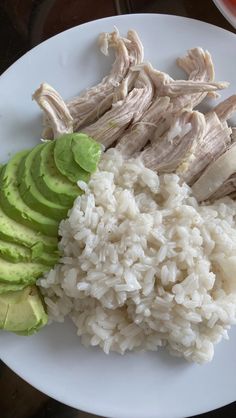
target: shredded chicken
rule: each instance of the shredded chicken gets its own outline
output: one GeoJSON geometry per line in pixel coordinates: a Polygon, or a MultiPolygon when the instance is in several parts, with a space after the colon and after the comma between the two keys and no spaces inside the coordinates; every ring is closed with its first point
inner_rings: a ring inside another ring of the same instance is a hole
{"type": "Polygon", "coordinates": [[[147,167],[159,172],[173,172],[183,160],[189,151],[196,146],[196,143],[203,134],[205,129],[205,121],[204,117],[200,112],[183,110],[173,116],[173,119],[170,128],[154,143],[148,147],[141,153],[141,157],[144,163],[147,167]]]}
{"type": "Polygon", "coordinates": [[[222,123],[214,111],[205,116],[206,123],[205,134],[201,137],[196,145],[194,152],[188,155],[188,156],[177,169],[177,174],[181,176],[182,179],[190,185],[194,183],[201,174],[206,167],[213,161],[226,151],[229,146],[231,142],[231,130],[226,123],[222,123]]]}
{"type": "Polygon", "coordinates": [[[143,63],[143,46],[136,32],[130,30],[126,37],[121,37],[117,30],[111,33],[102,33],[99,38],[99,45],[103,54],[108,55],[109,49],[114,48],[116,58],[110,73],[96,86],[92,87],[84,93],[68,102],[68,106],[54,89],[44,82],[33,96],[43,111],[45,129],[43,136],[48,139],[56,138],[64,133],[68,133],[79,130],[93,137],[107,148],[116,144],[116,148],[127,158],[138,154],[147,167],[159,172],[175,172],[192,187],[196,197],[200,201],[219,198],[228,195],[236,198],[236,127],[229,127],[228,120],[236,110],[236,95],[231,96],[217,105],[205,115],[193,109],[207,96],[216,97],[216,91],[228,87],[228,83],[214,81],[214,66],[209,52],[199,48],[190,49],[185,57],[177,59],[177,64],[188,75],[188,80],[175,80],[165,73],[154,69],[150,63],[143,63]]]}
{"type": "MultiPolygon", "coordinates": [[[[226,183],[226,185],[231,177],[235,175],[236,171],[236,145],[234,142],[227,151],[216,160],[211,163],[197,181],[192,187],[193,192],[196,198],[200,201],[207,200],[226,183]]],[[[234,190],[228,190],[230,193],[234,190]]]]}
{"type": "MultiPolygon", "coordinates": [[[[157,103],[154,102],[141,119],[139,126],[132,124],[128,131],[124,133],[124,135],[118,143],[117,148],[125,155],[130,156],[134,153],[141,150],[150,139],[154,144],[159,138],[170,126],[173,119],[172,115],[182,109],[186,103],[186,97],[189,97],[190,93],[193,94],[207,92],[227,87],[229,83],[223,82],[219,83],[189,80],[173,80],[168,74],[155,70],[150,63],[137,65],[135,69],[143,69],[148,73],[154,84],[155,88],[155,94],[157,97],[157,103]],[[166,106],[167,102],[166,97],[161,103],[159,96],[169,96],[168,107],[166,106]],[[161,107],[162,102],[164,104],[163,113],[161,107]],[[185,94],[185,96],[175,97],[185,94]],[[155,132],[155,126],[157,127],[155,132]]],[[[197,65],[197,60],[192,63],[190,77],[195,77],[195,72],[200,76],[197,65]],[[196,63],[196,68],[192,66],[196,63]]],[[[210,67],[209,72],[213,75],[212,67],[210,67]]]]}
{"type": "Polygon", "coordinates": [[[168,97],[161,97],[156,99],[153,103],[145,113],[140,121],[133,124],[131,126],[124,134],[121,138],[116,147],[126,158],[130,157],[134,154],[142,149],[152,137],[156,128],[158,123],[160,122],[169,106],[170,98],[168,97]]]}
{"type": "Polygon", "coordinates": [[[231,130],[232,130],[231,137],[232,142],[236,142],[236,127],[232,127],[231,130]]]}
{"type": "Polygon", "coordinates": [[[220,89],[228,87],[228,83],[224,82],[218,83],[213,82],[214,76],[214,66],[210,55],[208,51],[205,51],[201,48],[195,48],[188,51],[188,53],[185,57],[177,59],[177,64],[188,74],[188,80],[173,80],[168,74],[155,70],[149,63],[148,66],[150,77],[151,77],[159,95],[166,94],[171,97],[169,107],[166,112],[166,117],[162,120],[157,129],[154,136],[150,139],[153,144],[165,130],[169,129],[172,118],[169,116],[178,112],[182,109],[192,109],[202,101],[207,94],[213,93],[215,89],[220,89]]]}
{"type": "Polygon", "coordinates": [[[139,68],[143,66],[149,74],[155,86],[158,96],[167,96],[171,97],[182,96],[184,95],[184,103],[179,107],[188,107],[186,100],[190,98],[185,95],[189,95],[216,92],[214,91],[224,89],[229,86],[229,82],[214,82],[210,80],[204,79],[204,77],[200,80],[195,79],[195,71],[192,71],[189,75],[189,80],[174,80],[167,74],[154,69],[150,63],[142,64],[138,66],[139,68]]]}
{"type": "MultiPolygon", "coordinates": [[[[200,47],[196,48],[190,49],[185,57],[179,58],[176,60],[178,66],[185,71],[188,76],[188,79],[192,81],[205,82],[213,82],[214,78],[214,67],[211,56],[208,51],[205,51],[200,47]]],[[[176,107],[178,109],[187,107],[191,109],[195,108],[206,96],[208,93],[205,91],[198,93],[183,95],[176,97],[173,102],[173,112],[176,107]]]]}
{"type": "Polygon", "coordinates": [[[35,92],[32,97],[38,104],[44,112],[44,124],[46,125],[42,135],[43,138],[51,139],[56,138],[65,133],[69,133],[73,132],[73,119],[65,103],[62,98],[57,91],[52,88],[49,84],[43,82],[35,92]]]}
{"type": "Polygon", "coordinates": [[[83,132],[89,135],[105,146],[106,148],[112,145],[116,140],[120,138],[127,126],[133,121],[137,122],[141,117],[147,108],[150,106],[153,95],[153,86],[149,77],[144,71],[140,71],[139,75],[135,83],[135,87],[124,99],[119,101],[113,105],[111,109],[102,116],[98,121],[84,129],[83,132]]]}
{"type": "Polygon", "coordinates": [[[236,95],[233,95],[231,96],[217,105],[213,110],[221,121],[225,121],[229,119],[232,115],[232,114],[236,112],[236,95]]]}
{"type": "Polygon", "coordinates": [[[136,31],[132,30],[129,30],[127,34],[127,38],[122,38],[127,48],[129,53],[129,57],[131,66],[133,66],[142,62],[144,57],[144,49],[141,41],[136,31]]]}
{"type": "Polygon", "coordinates": [[[121,38],[117,31],[108,34],[106,33],[100,35],[99,42],[102,50],[107,56],[109,47],[115,48],[116,58],[110,73],[108,76],[104,77],[102,81],[97,85],[89,89],[84,93],[79,96],[74,98],[67,103],[72,115],[74,122],[74,130],[77,131],[82,127],[91,123],[98,119],[98,117],[102,115],[111,107],[113,100],[113,93],[115,89],[125,77],[131,65],[135,65],[143,60],[143,47],[136,32],[134,31],[129,31],[126,38],[121,38]],[[103,44],[105,41],[105,47],[103,44]]]}
{"type": "Polygon", "coordinates": [[[219,187],[215,193],[211,194],[210,198],[208,199],[212,200],[215,200],[230,195],[230,197],[234,198],[235,200],[236,194],[236,173],[231,176],[219,187]]]}
{"type": "Polygon", "coordinates": [[[207,93],[227,88],[230,84],[227,82],[201,82],[189,80],[177,80],[164,86],[163,87],[160,95],[173,97],[183,95],[195,94],[200,93],[207,93]]]}
{"type": "Polygon", "coordinates": [[[215,76],[214,67],[211,55],[206,49],[205,52],[202,48],[198,47],[197,48],[193,48],[188,51],[186,56],[177,58],[176,62],[179,67],[184,70],[191,80],[200,81],[213,81],[215,76]]]}

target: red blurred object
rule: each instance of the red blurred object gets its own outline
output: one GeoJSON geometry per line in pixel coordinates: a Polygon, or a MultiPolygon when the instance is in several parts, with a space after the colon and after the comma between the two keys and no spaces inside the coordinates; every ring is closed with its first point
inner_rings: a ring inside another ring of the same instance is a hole
{"type": "Polygon", "coordinates": [[[225,6],[229,8],[230,12],[234,14],[236,17],[236,0],[225,0],[222,2],[226,5],[225,6]]]}

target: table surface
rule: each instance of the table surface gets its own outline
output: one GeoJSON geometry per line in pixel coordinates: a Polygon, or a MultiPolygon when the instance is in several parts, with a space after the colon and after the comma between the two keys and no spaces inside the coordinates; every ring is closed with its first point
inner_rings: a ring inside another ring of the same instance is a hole
{"type": "MultiPolygon", "coordinates": [[[[192,0],[103,0],[96,1],[92,0],[1,0],[0,5],[0,74],[4,71],[15,61],[27,51],[39,43],[51,36],[76,25],[99,18],[124,13],[161,13],[179,15],[193,18],[214,24],[236,33],[235,29],[224,18],[211,0],[198,1],[192,0]]],[[[0,361],[0,418],[91,418],[95,416],[66,406],[41,393],[26,383],[2,363],[0,361]]],[[[236,418],[236,402],[223,408],[201,415],[202,418],[236,418]]]]}

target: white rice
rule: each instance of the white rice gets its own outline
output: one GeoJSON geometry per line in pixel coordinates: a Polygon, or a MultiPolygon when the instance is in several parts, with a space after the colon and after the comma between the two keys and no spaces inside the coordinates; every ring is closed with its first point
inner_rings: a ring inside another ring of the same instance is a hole
{"type": "Polygon", "coordinates": [[[86,345],[99,346],[107,353],[112,350],[123,354],[128,350],[156,350],[160,347],[166,346],[171,354],[184,357],[188,360],[200,363],[210,361],[214,353],[214,344],[228,337],[228,330],[236,321],[236,202],[228,198],[209,206],[200,206],[191,194],[191,189],[185,184],[180,184],[179,176],[172,174],[159,176],[143,166],[140,160],[123,161],[122,156],[113,149],[104,154],[98,170],[92,177],[88,185],[80,183],[86,194],[77,198],[67,220],[61,221],[60,230],[61,239],[60,246],[63,256],[60,263],[39,281],[52,320],[63,321],[66,315],[70,315],[75,324],[82,343],[86,345]]]}

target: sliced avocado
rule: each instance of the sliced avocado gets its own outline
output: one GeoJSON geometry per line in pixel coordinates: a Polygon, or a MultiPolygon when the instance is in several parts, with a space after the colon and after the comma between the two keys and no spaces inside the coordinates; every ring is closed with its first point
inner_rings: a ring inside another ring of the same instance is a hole
{"type": "Polygon", "coordinates": [[[43,148],[44,144],[39,144],[30,151],[26,157],[22,159],[19,165],[18,170],[18,177],[20,180],[19,187],[19,191],[22,198],[27,205],[31,208],[55,220],[60,221],[67,216],[68,209],[61,205],[53,202],[53,201],[45,198],[39,191],[36,185],[32,176],[31,171],[33,168],[32,166],[35,156],[40,149],[43,148]]]}
{"type": "Polygon", "coordinates": [[[7,241],[24,245],[29,248],[39,243],[43,246],[43,250],[51,252],[57,250],[58,241],[56,237],[50,237],[46,236],[19,223],[10,218],[4,213],[0,206],[0,238],[7,241]]]}
{"type": "Polygon", "coordinates": [[[60,173],[68,178],[71,182],[76,183],[79,179],[85,182],[89,181],[90,174],[83,169],[80,165],[78,165],[74,158],[72,150],[72,145],[74,138],[78,139],[85,136],[84,134],[64,134],[55,141],[54,154],[54,159],[56,166],[60,173]]]}
{"type": "Polygon", "coordinates": [[[0,239],[0,257],[5,260],[13,263],[24,262],[38,262],[46,265],[52,267],[56,264],[59,258],[59,254],[55,250],[52,254],[45,252],[43,247],[40,243],[30,248],[25,247],[25,246],[5,241],[0,239]]]}
{"type": "Polygon", "coordinates": [[[6,293],[9,292],[21,290],[28,286],[27,285],[27,284],[8,283],[1,283],[0,281],[0,294],[6,293]]]}
{"type": "Polygon", "coordinates": [[[86,172],[92,173],[96,171],[99,161],[101,157],[102,149],[101,145],[90,137],[85,134],[81,133],[76,133],[71,135],[73,135],[72,144],[72,150],[76,163],[80,165],[86,172]]]}
{"type": "Polygon", "coordinates": [[[50,252],[46,251],[44,247],[41,242],[38,242],[38,243],[34,245],[30,248],[31,252],[31,261],[44,264],[51,267],[55,265],[58,262],[59,258],[59,252],[58,248],[51,251],[50,252]]]}
{"type": "Polygon", "coordinates": [[[36,153],[31,172],[33,178],[40,193],[44,195],[48,199],[69,209],[72,206],[75,199],[82,192],[76,184],[72,184],[67,178],[60,173],[55,164],[54,159],[54,151],[55,141],[47,143],[36,153]]]}
{"type": "Polygon", "coordinates": [[[43,234],[56,237],[58,234],[58,222],[39,213],[31,209],[25,204],[20,195],[18,188],[18,183],[17,172],[19,164],[23,158],[27,155],[28,151],[21,151],[12,158],[9,161],[4,167],[1,173],[0,205],[5,213],[16,221],[33,229],[42,232],[43,234]]]}
{"type": "Polygon", "coordinates": [[[6,293],[0,296],[0,304],[2,307],[2,311],[0,314],[3,316],[0,319],[1,328],[5,330],[17,333],[21,335],[30,335],[36,332],[43,326],[47,323],[47,317],[42,300],[36,286],[29,286],[23,290],[6,293]]]}
{"type": "Polygon", "coordinates": [[[4,284],[4,283],[33,284],[35,283],[37,278],[41,276],[47,271],[49,270],[49,266],[44,265],[39,263],[23,263],[25,262],[12,263],[1,258],[0,259],[0,282],[4,284]]]}
{"type": "Polygon", "coordinates": [[[30,262],[32,253],[31,250],[21,245],[8,242],[4,241],[0,239],[0,257],[8,261],[15,263],[22,261],[27,262],[25,261],[30,262]]]}

